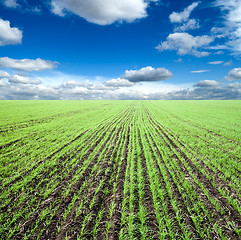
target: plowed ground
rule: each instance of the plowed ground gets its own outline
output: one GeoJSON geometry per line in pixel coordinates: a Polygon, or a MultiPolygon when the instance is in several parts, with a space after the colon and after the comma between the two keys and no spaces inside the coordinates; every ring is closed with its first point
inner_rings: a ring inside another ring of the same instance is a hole
{"type": "Polygon", "coordinates": [[[0,231],[0,239],[147,239],[241,239],[241,157],[240,150],[241,123],[236,121],[233,130],[236,134],[234,139],[231,129],[229,134],[222,132],[224,126],[210,129],[193,115],[187,121],[186,116],[173,112],[160,102],[135,101],[100,103],[98,111],[89,108],[90,115],[83,113],[81,104],[70,111],[61,112],[31,120],[27,119],[20,122],[2,124],[0,133],[3,139],[0,149],[1,166],[0,231]]]}

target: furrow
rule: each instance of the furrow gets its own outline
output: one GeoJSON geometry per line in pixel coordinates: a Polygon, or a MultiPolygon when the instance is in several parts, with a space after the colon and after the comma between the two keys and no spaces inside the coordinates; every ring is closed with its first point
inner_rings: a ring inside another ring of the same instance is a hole
{"type": "MultiPolygon", "coordinates": [[[[114,143],[110,143],[108,146],[106,143],[116,141],[117,137],[116,138],[117,134],[120,134],[120,128],[116,131],[117,126],[117,124],[113,129],[109,136],[109,137],[106,142],[102,146],[102,152],[97,158],[96,156],[96,161],[92,162],[88,167],[88,174],[86,173],[78,180],[74,187],[75,191],[70,191],[70,195],[66,197],[70,200],[69,201],[68,205],[72,199],[79,190],[80,190],[80,192],[84,191],[81,195],[81,196],[85,196],[85,199],[91,199],[91,197],[86,197],[89,195],[87,194],[92,194],[95,192],[94,190],[97,183],[96,180],[100,178],[101,169],[105,169],[104,162],[102,161],[104,156],[105,159],[111,151],[115,145],[114,143]],[[87,180],[89,181],[88,182],[85,188],[86,189],[81,189],[83,184],[87,180]],[[93,169],[97,169],[95,170],[93,172],[93,169]],[[88,187],[88,186],[90,183],[90,187],[88,187]],[[92,183],[94,184],[92,186],[91,183],[92,183]],[[115,134],[113,133],[116,132],[115,134]]],[[[82,198],[76,198],[76,202],[75,200],[72,207],[73,212],[68,214],[68,220],[70,217],[72,224],[67,225],[66,227],[64,223],[63,222],[61,230],[59,230],[58,236],[60,237],[72,227],[76,228],[78,226],[77,221],[73,222],[73,218],[77,219],[76,218],[78,214],[76,213],[76,209],[81,210],[76,207],[79,204],[83,204],[82,198]],[[76,215],[75,217],[73,216],[76,215]]],[[[52,224],[48,226],[47,230],[43,233],[42,237],[44,238],[49,237],[48,234],[48,229],[51,229],[50,233],[54,234],[56,232],[58,223],[55,222],[54,225],[52,224]]],[[[61,212],[57,212],[57,215],[60,222],[62,216],[61,212]]],[[[130,115],[128,115],[124,117],[128,117],[130,115]]],[[[66,219],[65,222],[69,222],[66,219]]],[[[63,204],[66,206],[66,203],[63,204]]]]}
{"type": "MultiPolygon", "coordinates": [[[[99,138],[99,140],[94,142],[94,145],[90,148],[86,154],[82,156],[81,160],[76,166],[70,173],[70,174],[65,177],[65,179],[62,179],[62,181],[60,185],[58,187],[57,185],[55,186],[56,188],[54,192],[54,193],[47,197],[52,200],[47,203],[50,204],[57,198],[58,200],[58,194],[61,192],[65,185],[65,183],[69,182],[71,179],[70,175],[71,176],[74,175],[77,169],[78,170],[80,168],[79,164],[81,165],[81,161],[82,162],[84,163],[85,159],[89,157],[90,156],[92,152],[99,143],[101,140],[101,138],[99,138]]],[[[23,224],[24,226],[23,228],[22,226],[22,231],[25,231],[26,227],[28,228],[28,225],[32,222],[36,220],[34,219],[37,219],[38,214],[33,214],[33,218],[30,218],[30,221],[27,221],[27,224],[23,224]]],[[[105,132],[101,135],[103,136],[106,134],[105,132]]],[[[36,204],[39,204],[39,199],[37,203],[36,201],[36,204]]],[[[111,137],[111,133],[110,132],[109,138],[111,137]]],[[[40,206],[42,205],[41,203],[40,206]]],[[[45,200],[44,201],[45,203],[45,200]]]]}
{"type": "MultiPolygon", "coordinates": [[[[105,142],[101,145],[99,149],[86,166],[80,175],[77,181],[72,183],[70,187],[68,184],[76,174],[76,171],[81,167],[77,166],[65,179],[63,179],[61,183],[49,197],[48,195],[48,201],[44,201],[40,204],[39,208],[35,212],[37,213],[32,215],[32,219],[31,216],[28,221],[22,224],[20,233],[25,232],[31,231],[31,227],[32,223],[38,220],[41,212],[46,209],[50,206],[57,201],[57,208],[51,211],[53,216],[51,218],[51,223],[47,227],[42,224],[38,227],[39,230],[36,229],[35,232],[39,232],[42,226],[43,235],[46,229],[46,235],[51,234],[55,234],[57,230],[58,226],[61,222],[66,207],[70,204],[72,199],[74,196],[75,192],[79,190],[86,179],[90,176],[92,168],[96,164],[98,160],[98,156],[100,155],[103,150],[105,144],[110,140],[112,132],[111,133],[105,142]],[[68,189],[71,191],[67,191],[67,196],[63,195],[63,191],[68,189]]],[[[87,153],[81,160],[85,162],[96,147],[100,142],[99,140],[87,153]]],[[[113,133],[114,131],[116,129],[113,129],[113,133]]],[[[46,239],[45,237],[42,239],[46,239]]]]}
{"type": "MultiPolygon", "coordinates": [[[[202,173],[197,170],[195,166],[190,159],[183,159],[175,149],[175,145],[172,144],[172,140],[168,137],[166,133],[156,125],[155,125],[163,135],[163,136],[160,135],[172,153],[175,160],[178,164],[182,171],[187,176],[192,179],[192,183],[198,193],[203,199],[203,203],[205,203],[207,209],[211,212],[213,224],[221,223],[217,225],[224,226],[229,226],[228,222],[235,222],[239,227],[241,223],[240,220],[241,219],[239,214],[218,191],[202,173]],[[165,141],[164,137],[167,139],[165,141]],[[183,160],[188,161],[184,162],[183,160]],[[209,203],[209,205],[206,204],[209,203]]],[[[230,237],[237,238],[235,231],[229,231],[230,237]]],[[[149,115],[151,121],[153,120],[149,115]]]]}
{"type": "Polygon", "coordinates": [[[93,234],[92,232],[94,227],[94,223],[96,219],[99,212],[102,208],[106,198],[108,198],[106,191],[111,191],[112,186],[109,185],[109,181],[111,177],[113,171],[116,167],[116,164],[112,160],[117,153],[118,139],[121,139],[121,135],[123,132],[123,127],[120,127],[115,134],[112,139],[113,143],[109,145],[112,146],[105,151],[104,159],[103,157],[100,163],[99,161],[97,174],[95,177],[92,172],[93,181],[94,183],[90,190],[84,194],[86,201],[84,204],[81,198],[75,202],[75,205],[73,206],[73,210],[68,216],[65,222],[69,222],[69,218],[70,219],[76,218],[71,225],[70,223],[67,228],[64,222],[62,228],[57,236],[57,239],[60,239],[68,233],[71,236],[78,234],[80,231],[81,237],[88,236],[92,236],[93,234]],[[76,209],[78,208],[78,204],[83,204],[81,209],[78,210],[79,212],[82,209],[86,209],[85,216],[84,220],[82,215],[77,216],[76,209]],[[82,227],[80,226],[82,221],[82,227]],[[90,198],[92,200],[90,203],[90,198]],[[88,209],[90,209],[88,213],[88,209]]]}
{"type": "Polygon", "coordinates": [[[155,122],[160,128],[164,129],[167,134],[171,137],[174,145],[183,158],[189,161],[192,161],[198,169],[198,171],[202,171],[205,176],[210,179],[213,186],[219,189],[225,189],[233,198],[234,199],[239,199],[240,197],[241,192],[236,188],[230,186],[230,182],[228,185],[227,180],[227,178],[223,172],[217,168],[208,166],[205,162],[195,155],[195,153],[180,141],[174,134],[171,130],[164,127],[159,123],[155,121],[155,122]],[[184,153],[182,149],[184,149],[186,153],[184,153]],[[189,154],[190,158],[186,155],[189,154]],[[192,157],[193,161],[191,159],[192,157]]]}
{"type": "MultiPolygon", "coordinates": [[[[140,131],[138,127],[137,132],[138,140],[137,145],[138,143],[139,157],[140,161],[138,161],[139,166],[139,170],[143,172],[143,176],[140,175],[140,180],[139,178],[140,184],[139,189],[143,189],[143,195],[140,196],[141,202],[141,206],[139,214],[143,217],[142,218],[141,227],[145,233],[145,236],[141,238],[143,239],[147,239],[145,238],[152,239],[159,239],[159,233],[158,235],[159,230],[158,225],[159,225],[156,217],[156,213],[155,208],[153,204],[153,200],[152,193],[150,186],[150,177],[148,174],[148,169],[145,156],[144,149],[142,141],[146,142],[147,145],[149,143],[145,140],[141,139],[140,131]],[[145,210],[146,214],[143,214],[143,210],[145,210]]],[[[137,172],[141,174],[139,171],[137,172]]]]}
{"type": "Polygon", "coordinates": [[[109,231],[107,233],[107,239],[112,240],[118,239],[119,237],[120,232],[121,228],[121,210],[122,202],[124,197],[123,190],[124,186],[125,174],[127,167],[127,159],[128,151],[130,147],[130,127],[128,123],[128,128],[126,136],[123,154],[123,159],[121,163],[117,181],[115,193],[114,191],[113,195],[114,193],[114,198],[113,203],[114,201],[114,209],[112,214],[108,220],[110,223],[109,231]]]}

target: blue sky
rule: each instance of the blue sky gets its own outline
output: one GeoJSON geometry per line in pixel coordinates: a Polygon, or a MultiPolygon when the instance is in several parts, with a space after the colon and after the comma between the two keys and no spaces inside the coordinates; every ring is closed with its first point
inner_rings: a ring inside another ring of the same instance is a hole
{"type": "Polygon", "coordinates": [[[25,0],[0,0],[0,99],[241,99],[241,68],[240,64],[241,46],[241,0],[236,0],[191,1],[163,0],[88,0],[45,0],[41,1],[25,0]]]}

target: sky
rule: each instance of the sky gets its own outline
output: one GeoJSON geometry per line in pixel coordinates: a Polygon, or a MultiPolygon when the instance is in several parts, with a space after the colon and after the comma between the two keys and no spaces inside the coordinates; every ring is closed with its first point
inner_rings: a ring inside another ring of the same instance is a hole
{"type": "Polygon", "coordinates": [[[208,0],[202,1],[156,0],[29,0],[0,0],[0,100],[7,100],[24,99],[28,100],[49,99],[63,100],[102,99],[178,99],[182,100],[215,99],[241,99],[241,0],[208,0]]]}

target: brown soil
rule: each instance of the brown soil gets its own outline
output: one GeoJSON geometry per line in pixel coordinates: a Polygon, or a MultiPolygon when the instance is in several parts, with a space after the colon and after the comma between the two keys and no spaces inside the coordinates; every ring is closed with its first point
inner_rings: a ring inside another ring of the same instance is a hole
{"type": "MultiPolygon", "coordinates": [[[[16,237],[19,236],[19,237],[24,233],[28,231],[28,230],[31,226],[37,219],[40,212],[53,202],[57,202],[61,203],[61,197],[60,195],[62,191],[66,185],[72,178],[73,175],[74,177],[75,172],[83,163],[88,157],[96,147],[107,132],[104,132],[102,135],[87,152],[72,171],[66,176],[55,190],[50,196],[48,196],[49,201],[46,202],[46,199],[43,199],[43,204],[40,204],[37,210],[36,209],[37,214],[33,213],[30,217],[27,222],[22,220],[18,220],[21,222],[18,224],[22,226],[19,233],[16,237]]],[[[62,206],[60,206],[64,211],[63,207],[71,201],[71,197],[67,197],[63,202],[62,206]]],[[[83,174],[84,178],[84,179],[78,181],[77,185],[84,181],[85,178],[89,176],[87,172],[83,174]]],[[[12,214],[17,211],[25,205],[24,203],[16,209],[11,209],[12,214]]],[[[38,181],[46,177],[49,171],[48,172],[43,174],[41,178],[37,178],[40,179],[36,181],[38,181]]],[[[61,150],[57,150],[54,154],[53,154],[48,158],[50,159],[61,150]]],[[[65,156],[61,158],[61,161],[63,161],[69,156],[65,156]]],[[[108,142],[110,138],[114,129],[113,130],[109,135],[108,142]]],[[[33,186],[38,183],[33,181],[32,181],[33,186]]],[[[98,152],[95,158],[96,160],[97,158],[99,153],[98,152]]],[[[79,150],[75,153],[78,154],[81,150],[79,150]]],[[[27,198],[24,202],[28,202],[27,198]]],[[[128,113],[123,116],[128,116],[128,113]]],[[[114,122],[118,121],[118,119],[117,118],[114,122]]],[[[8,206],[7,206],[8,209],[12,207],[8,206]]],[[[4,211],[6,210],[2,209],[0,210],[4,211]]],[[[88,169],[87,167],[87,171],[89,171],[88,169]]],[[[77,138],[78,139],[73,139],[75,140],[79,139],[77,138]]]]}
{"type": "MultiPolygon", "coordinates": [[[[158,225],[159,225],[156,218],[155,209],[153,205],[152,193],[150,187],[150,183],[149,174],[148,176],[146,161],[143,149],[143,145],[142,145],[140,133],[139,129],[138,128],[139,140],[139,145],[140,145],[142,150],[140,154],[140,156],[142,160],[142,166],[144,178],[145,179],[144,186],[144,192],[145,190],[144,199],[144,205],[148,213],[147,214],[147,220],[146,224],[150,230],[148,237],[150,239],[159,239],[158,230],[159,230],[158,225]]],[[[172,213],[172,209],[170,208],[169,207],[170,215],[170,217],[172,213]]],[[[162,180],[161,177],[160,180],[162,180]]]]}
{"type": "MultiPolygon", "coordinates": [[[[91,214],[91,218],[86,227],[86,231],[91,233],[95,219],[98,213],[102,206],[102,204],[108,196],[106,197],[102,191],[106,188],[110,189],[112,187],[108,185],[112,172],[115,166],[110,160],[110,158],[116,142],[118,138],[117,139],[114,135],[115,130],[117,135],[121,134],[121,127],[117,131],[115,126],[110,133],[106,142],[102,144],[100,152],[96,155],[94,159],[88,167],[86,171],[83,175],[73,187],[74,191],[70,191],[69,195],[65,198],[69,201],[64,201],[59,209],[55,215],[54,219],[45,231],[42,235],[41,239],[51,238],[56,239],[54,238],[61,239],[67,232],[70,234],[71,238],[75,239],[77,233],[80,228],[82,222],[87,214],[91,214]],[[70,202],[75,192],[78,192],[81,186],[88,178],[88,183],[94,183],[90,189],[86,188],[83,193],[87,200],[83,207],[84,211],[79,217],[75,218],[75,212],[77,207],[81,200],[80,198],[76,201],[75,205],[65,221],[62,225],[61,229],[57,236],[55,235],[57,231],[57,226],[62,219],[63,212],[66,208],[70,202]],[[92,167],[96,164],[101,151],[107,143],[111,146],[108,151],[106,160],[104,162],[100,162],[101,165],[97,168],[102,170],[97,175],[92,172],[92,167]],[[97,194],[95,203],[90,213],[88,207],[90,200],[94,197],[96,189],[101,179],[105,179],[104,184],[100,190],[97,194]],[[106,168],[111,169],[105,174],[106,168]]],[[[100,142],[96,142],[95,144],[89,152],[91,153],[100,142]]],[[[123,116],[123,119],[129,118],[130,111],[123,116]]],[[[124,121],[119,119],[120,120],[116,122],[124,121]]],[[[115,125],[116,120],[113,124],[115,125]]]]}

